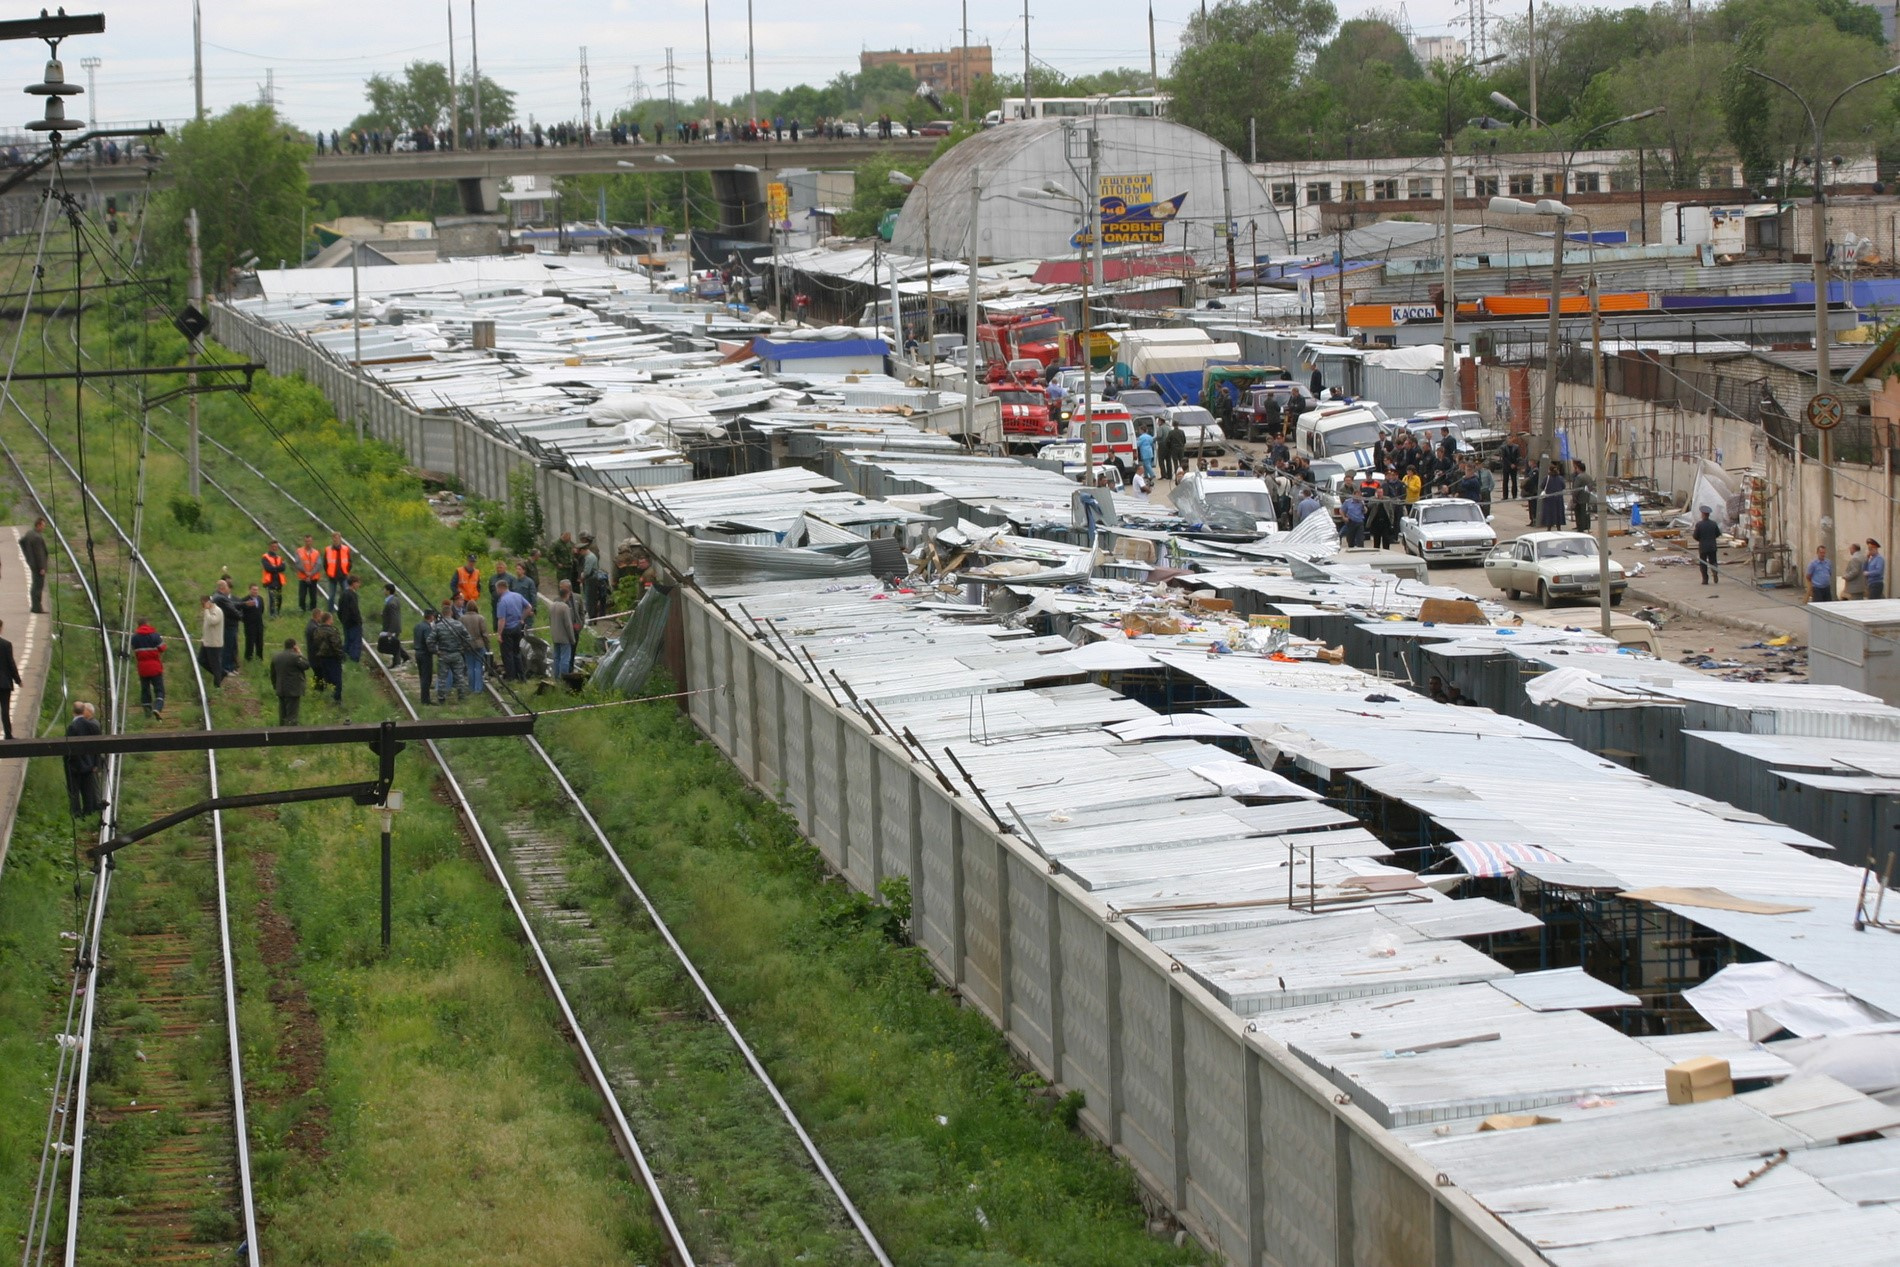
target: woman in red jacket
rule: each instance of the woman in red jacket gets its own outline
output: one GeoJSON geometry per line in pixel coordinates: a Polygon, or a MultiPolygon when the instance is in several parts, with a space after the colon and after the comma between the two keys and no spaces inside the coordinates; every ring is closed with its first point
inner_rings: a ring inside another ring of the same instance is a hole
{"type": "Polygon", "coordinates": [[[166,648],[162,638],[147,619],[141,618],[130,641],[130,647],[134,657],[140,681],[142,705],[149,716],[161,720],[165,703],[165,688],[162,656],[166,648]]]}

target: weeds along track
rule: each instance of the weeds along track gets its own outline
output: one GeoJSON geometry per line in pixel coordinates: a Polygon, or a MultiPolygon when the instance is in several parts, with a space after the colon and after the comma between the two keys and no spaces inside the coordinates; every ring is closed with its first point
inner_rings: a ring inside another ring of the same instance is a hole
{"type": "MultiPolygon", "coordinates": [[[[22,1263],[244,1261],[256,1267],[258,1256],[221,815],[215,813],[189,830],[110,857],[92,871],[85,922],[76,942],[74,971],[22,1263]]],[[[186,648],[197,640],[138,546],[138,524],[129,533],[69,463],[43,425],[8,397],[77,492],[67,505],[80,509],[83,498],[109,527],[127,564],[123,609],[115,613],[78,568],[108,677],[126,676],[109,691],[102,727],[110,734],[125,730],[130,662],[119,655],[144,575],[186,648]]],[[[117,756],[107,764],[101,844],[121,828],[128,805],[166,807],[219,794],[216,754],[206,753],[202,772],[189,754],[154,755],[130,768],[117,756]]],[[[80,558],[58,526],[62,519],[51,488],[36,486],[10,446],[0,443],[14,474],[52,525],[69,560],[80,558]]],[[[211,727],[209,700],[198,664],[191,659],[199,726],[211,727]]]]}
{"type": "MultiPolygon", "coordinates": [[[[600,1100],[617,1144],[654,1206],[656,1222],[677,1263],[730,1261],[743,1240],[766,1233],[784,1260],[884,1264],[891,1260],[782,1093],[583,799],[538,738],[467,741],[426,744],[474,847],[499,886],[600,1100]]],[[[225,470],[224,481],[205,471],[204,483],[254,525],[263,540],[296,541],[306,529],[289,527],[291,516],[329,531],[327,519],[235,451],[207,435],[200,437],[203,458],[225,470]],[[276,504],[261,511],[232,491],[241,481],[253,502],[266,495],[276,504]]],[[[362,655],[407,717],[417,717],[414,669],[386,663],[370,640],[362,655]]],[[[416,595],[359,550],[357,560],[396,588],[408,612],[419,613],[416,595]]],[[[490,681],[482,711],[519,712],[490,681]]]]}

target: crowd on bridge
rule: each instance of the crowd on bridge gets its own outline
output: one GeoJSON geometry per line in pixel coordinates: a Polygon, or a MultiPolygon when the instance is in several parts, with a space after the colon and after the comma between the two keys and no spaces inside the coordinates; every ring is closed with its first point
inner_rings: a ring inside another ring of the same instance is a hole
{"type": "MultiPolygon", "coordinates": [[[[820,118],[808,126],[795,116],[753,120],[728,117],[708,120],[681,120],[669,126],[654,122],[650,135],[644,135],[639,121],[613,123],[604,127],[571,121],[544,125],[532,120],[526,128],[517,123],[484,125],[479,146],[488,150],[607,145],[676,144],[818,140],[895,139],[914,135],[907,126],[886,113],[867,123],[864,119],[820,118]]],[[[318,157],[446,152],[457,149],[452,131],[424,126],[412,129],[354,128],[315,132],[314,143],[318,157]]],[[[477,148],[477,133],[471,125],[461,127],[460,148],[465,151],[477,148]]]]}

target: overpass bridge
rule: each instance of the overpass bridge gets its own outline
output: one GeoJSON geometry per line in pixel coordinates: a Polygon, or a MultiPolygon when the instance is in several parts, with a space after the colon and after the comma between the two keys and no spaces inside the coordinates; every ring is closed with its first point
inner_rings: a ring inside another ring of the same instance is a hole
{"type": "MultiPolygon", "coordinates": [[[[622,173],[622,161],[648,173],[721,172],[716,184],[722,202],[763,204],[764,186],[779,171],[792,168],[851,169],[884,152],[911,159],[927,157],[937,146],[938,138],[908,138],[883,141],[873,139],[625,144],[398,153],[378,155],[325,155],[307,160],[310,185],[439,180],[456,182],[465,212],[476,213],[496,210],[498,185],[503,177],[622,173]]],[[[64,168],[68,183],[97,194],[130,193],[168,184],[162,159],[153,170],[145,162],[69,163],[64,168]]],[[[48,178],[40,174],[25,183],[37,187],[48,178]]]]}

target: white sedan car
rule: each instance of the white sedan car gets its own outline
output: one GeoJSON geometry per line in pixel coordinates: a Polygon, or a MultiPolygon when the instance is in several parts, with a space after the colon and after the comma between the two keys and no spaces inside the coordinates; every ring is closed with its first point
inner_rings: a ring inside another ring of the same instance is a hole
{"type": "Polygon", "coordinates": [[[1226,437],[1220,424],[1208,410],[1200,406],[1189,405],[1172,407],[1166,410],[1172,426],[1184,432],[1188,448],[1193,452],[1201,453],[1224,442],[1226,437]]]}
{"type": "Polygon", "coordinates": [[[1482,508],[1476,502],[1459,498],[1435,498],[1421,500],[1408,506],[1400,525],[1401,548],[1429,561],[1482,560],[1496,547],[1497,539],[1482,508]]]}
{"type": "MultiPolygon", "coordinates": [[[[1579,532],[1544,531],[1529,533],[1493,550],[1484,560],[1485,572],[1490,581],[1510,598],[1533,593],[1545,607],[1553,607],[1560,598],[1595,597],[1599,590],[1599,557],[1595,537],[1579,532]]],[[[1612,559],[1609,563],[1612,605],[1620,604],[1628,582],[1622,566],[1612,559]]]]}

